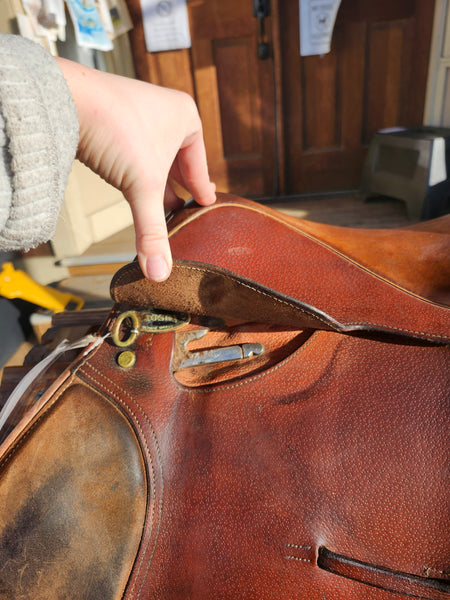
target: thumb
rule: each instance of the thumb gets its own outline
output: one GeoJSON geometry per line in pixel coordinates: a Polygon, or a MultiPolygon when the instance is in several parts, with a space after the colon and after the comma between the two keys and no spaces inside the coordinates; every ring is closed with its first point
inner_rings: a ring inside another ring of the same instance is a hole
{"type": "Polygon", "coordinates": [[[144,276],[155,281],[163,281],[169,277],[172,266],[172,259],[168,237],[163,203],[164,189],[158,190],[156,193],[154,188],[150,194],[141,193],[127,198],[131,207],[136,235],[136,247],[139,263],[144,276]]]}

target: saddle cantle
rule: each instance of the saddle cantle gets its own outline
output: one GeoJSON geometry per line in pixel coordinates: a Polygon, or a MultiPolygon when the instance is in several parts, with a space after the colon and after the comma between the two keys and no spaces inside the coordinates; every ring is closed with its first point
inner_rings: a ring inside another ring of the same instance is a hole
{"type": "Polygon", "coordinates": [[[192,204],[174,214],[168,224],[175,266],[168,282],[156,284],[145,280],[136,262],[126,266],[113,277],[111,291],[115,304],[98,337],[50,387],[0,447],[0,598],[70,599],[224,599],[393,600],[399,598],[450,599],[448,464],[449,351],[450,335],[450,217],[403,229],[371,231],[333,227],[296,219],[243,199],[221,195],[217,204],[205,209],[192,204]]]}

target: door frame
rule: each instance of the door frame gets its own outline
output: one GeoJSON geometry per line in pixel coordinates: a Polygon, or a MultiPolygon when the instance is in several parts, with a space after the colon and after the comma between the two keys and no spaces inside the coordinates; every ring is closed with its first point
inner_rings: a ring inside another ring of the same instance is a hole
{"type": "MultiPolygon", "coordinates": [[[[446,92],[445,87],[447,75],[450,71],[450,4],[449,0],[436,0],[430,56],[424,114],[424,124],[437,126],[443,125],[444,111],[446,96],[446,92]]],[[[450,122],[446,124],[450,126],[450,122]]]]}

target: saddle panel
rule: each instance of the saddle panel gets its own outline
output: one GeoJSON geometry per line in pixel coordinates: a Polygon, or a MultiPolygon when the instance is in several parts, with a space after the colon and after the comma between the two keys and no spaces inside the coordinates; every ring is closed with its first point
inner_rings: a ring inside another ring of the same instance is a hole
{"type": "Polygon", "coordinates": [[[0,598],[44,600],[67,598],[118,600],[123,595],[140,542],[147,509],[147,480],[144,461],[136,437],[125,416],[99,394],[75,377],[70,377],[55,394],[50,396],[36,416],[19,434],[10,437],[0,460],[0,598]]]}

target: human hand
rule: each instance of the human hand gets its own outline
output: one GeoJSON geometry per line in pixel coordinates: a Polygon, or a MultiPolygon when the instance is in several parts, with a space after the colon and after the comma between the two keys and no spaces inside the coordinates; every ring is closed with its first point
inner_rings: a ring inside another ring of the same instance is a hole
{"type": "Polygon", "coordinates": [[[200,117],[193,99],[185,93],[95,70],[61,58],[57,58],[75,101],[80,124],[80,136],[77,157],[109,183],[121,190],[131,207],[136,235],[136,249],[141,268],[145,276],[156,281],[166,280],[170,273],[172,261],[165,220],[164,207],[170,209],[181,204],[168,182],[169,176],[182,185],[199,204],[207,206],[215,201],[215,187],[209,178],[200,117]]]}

